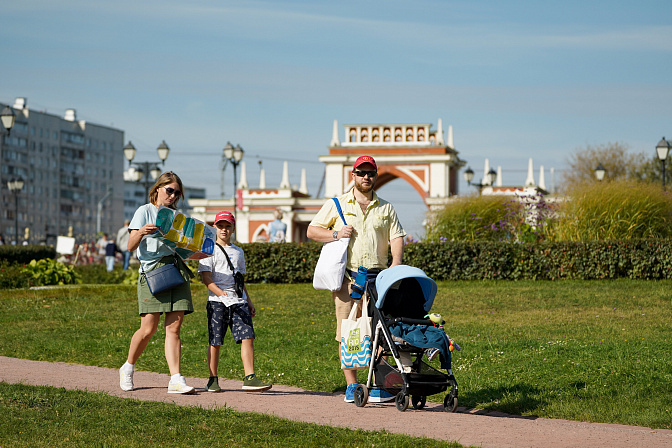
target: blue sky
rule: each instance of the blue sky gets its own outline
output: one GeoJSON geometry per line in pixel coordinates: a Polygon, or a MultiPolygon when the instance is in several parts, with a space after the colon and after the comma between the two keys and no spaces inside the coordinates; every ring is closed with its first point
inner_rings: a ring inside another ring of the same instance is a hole
{"type": "MultiPolygon", "coordinates": [[[[157,160],[155,148],[164,138],[172,150],[165,167],[177,171],[188,185],[206,187],[209,197],[220,197],[221,151],[228,140],[245,148],[250,186],[258,184],[259,160],[263,161],[269,187],[279,184],[282,160],[289,160],[290,182],[298,184],[301,168],[307,168],[309,193],[316,193],[323,167],[316,159],[327,152],[333,123],[437,123],[453,126],[455,147],[480,178],[486,157],[492,166],[502,166],[505,185],[525,182],[528,157],[546,168],[546,184],[552,167],[559,179],[569,154],[588,145],[622,142],[634,152],[651,152],[662,136],[672,136],[672,1],[449,1],[431,0],[370,2],[360,1],[180,1],[0,0],[0,59],[3,69],[0,82],[0,101],[12,103],[15,97],[27,97],[29,108],[62,115],[67,108],[75,108],[79,119],[121,128],[138,149],[137,161],[157,160]]],[[[423,207],[416,192],[399,179],[379,191],[395,204],[407,229],[417,235],[423,207]]],[[[231,167],[225,171],[226,194],[232,194],[231,167]]],[[[461,193],[471,189],[461,180],[461,193]]]]}

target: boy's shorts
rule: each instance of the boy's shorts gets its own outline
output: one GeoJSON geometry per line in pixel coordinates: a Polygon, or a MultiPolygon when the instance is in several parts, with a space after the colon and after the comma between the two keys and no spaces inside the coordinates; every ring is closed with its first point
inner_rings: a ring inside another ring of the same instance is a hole
{"type": "Polygon", "coordinates": [[[209,345],[216,346],[221,346],[228,327],[230,327],[232,335],[236,343],[241,343],[245,339],[254,339],[255,335],[253,327],[252,318],[247,304],[242,304],[230,306],[226,306],[220,302],[208,301],[206,306],[207,310],[208,325],[209,345]]]}

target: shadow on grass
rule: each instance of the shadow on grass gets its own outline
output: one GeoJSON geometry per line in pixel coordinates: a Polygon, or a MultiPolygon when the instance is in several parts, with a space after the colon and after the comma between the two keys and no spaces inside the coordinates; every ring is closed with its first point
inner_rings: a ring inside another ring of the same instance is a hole
{"type": "Polygon", "coordinates": [[[541,393],[539,388],[522,383],[513,385],[503,386],[492,388],[487,388],[466,392],[460,393],[458,400],[461,406],[466,406],[466,412],[476,414],[486,414],[490,416],[515,418],[534,419],[539,417],[533,413],[543,403],[538,398],[541,393]],[[532,415],[522,416],[526,413],[532,413],[532,415]]]}

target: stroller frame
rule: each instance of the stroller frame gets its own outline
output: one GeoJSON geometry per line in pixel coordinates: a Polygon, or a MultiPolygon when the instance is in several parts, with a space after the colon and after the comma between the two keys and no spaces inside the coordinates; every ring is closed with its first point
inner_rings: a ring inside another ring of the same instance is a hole
{"type": "Polygon", "coordinates": [[[370,389],[379,389],[395,395],[395,406],[400,411],[405,411],[411,402],[414,409],[421,409],[425,406],[427,396],[443,392],[450,388],[450,392],[445,397],[443,405],[446,412],[456,412],[458,400],[458,384],[450,368],[447,374],[434,368],[424,361],[424,349],[412,345],[404,341],[400,342],[395,340],[388,327],[398,322],[414,325],[434,325],[431,320],[399,316],[386,319],[381,310],[375,304],[378,299],[376,291],[368,283],[365,293],[369,299],[369,313],[372,317],[372,326],[374,330],[372,353],[366,385],[360,384],[355,388],[354,397],[355,404],[359,407],[367,406],[370,389]],[[403,364],[410,359],[412,363],[403,364]],[[392,358],[393,364],[387,361],[392,358]]]}

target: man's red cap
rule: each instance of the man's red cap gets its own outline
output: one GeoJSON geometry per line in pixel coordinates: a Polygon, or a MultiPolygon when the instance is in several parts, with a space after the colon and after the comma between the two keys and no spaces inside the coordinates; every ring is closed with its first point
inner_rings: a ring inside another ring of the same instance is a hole
{"type": "Polygon", "coordinates": [[[217,214],[215,218],[214,224],[215,226],[218,222],[223,220],[228,222],[234,226],[235,226],[235,220],[234,216],[231,212],[227,211],[222,211],[217,214]]]}
{"type": "Polygon", "coordinates": [[[377,172],[377,166],[375,160],[370,156],[365,156],[367,155],[363,156],[360,156],[356,161],[353,167],[353,171],[357,169],[360,165],[365,164],[367,163],[372,165],[377,172]]]}

